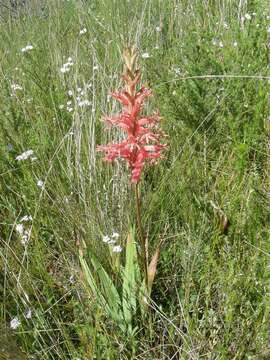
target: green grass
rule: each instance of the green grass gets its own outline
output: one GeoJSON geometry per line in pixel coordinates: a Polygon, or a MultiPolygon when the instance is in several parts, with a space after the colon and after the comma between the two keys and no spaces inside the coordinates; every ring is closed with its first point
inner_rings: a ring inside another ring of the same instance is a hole
{"type": "Polygon", "coordinates": [[[28,5],[12,11],[0,4],[0,242],[1,346],[3,359],[244,359],[270,359],[269,331],[270,179],[269,143],[270,137],[269,67],[270,19],[267,1],[189,1],[185,0],[81,1],[28,1],[28,5]],[[115,102],[107,98],[108,92],[121,87],[122,60],[121,55],[124,46],[135,43],[141,54],[148,52],[150,59],[139,58],[143,76],[142,82],[153,89],[154,95],[148,107],[149,112],[158,108],[163,118],[162,126],[168,137],[169,150],[158,166],[146,169],[141,185],[143,221],[152,250],[158,244],[160,234],[165,237],[152,294],[148,318],[139,314],[133,324],[139,329],[132,340],[125,336],[91,294],[79,262],[79,249],[84,242],[87,251],[94,252],[117,285],[112,259],[107,245],[102,243],[102,236],[117,231],[124,246],[128,230],[128,221],[134,214],[134,203],[130,189],[128,172],[123,164],[107,165],[96,152],[96,145],[106,143],[121,134],[116,131],[105,131],[99,118],[116,110],[115,102]],[[22,245],[15,226],[23,215],[32,215],[33,221],[25,225],[32,232],[27,246],[22,245]],[[76,95],[67,96],[70,89],[75,95],[78,87],[84,88],[91,105],[83,108],[76,105],[76,95]],[[31,148],[38,159],[18,162],[15,157],[31,148]],[[70,56],[75,64],[64,74],[59,71],[70,56]],[[17,316],[22,324],[15,330],[10,329],[10,321],[17,316]],[[30,43],[34,49],[22,54],[21,49],[30,43]],[[222,226],[225,217],[231,222],[226,232],[222,226]],[[66,102],[72,101],[73,112],[66,111],[66,102]],[[11,84],[18,84],[23,89],[12,91],[11,84]],[[37,186],[38,179],[44,180],[44,190],[37,186]],[[30,308],[33,316],[28,320],[24,314],[30,308]],[[80,30],[85,27],[88,33],[79,36],[80,30]],[[245,15],[254,13],[250,19],[241,20],[245,15]]]}

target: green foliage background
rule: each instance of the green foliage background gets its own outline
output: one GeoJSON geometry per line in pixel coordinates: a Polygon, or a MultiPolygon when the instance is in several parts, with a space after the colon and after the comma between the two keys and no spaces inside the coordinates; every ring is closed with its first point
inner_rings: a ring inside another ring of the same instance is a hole
{"type": "Polygon", "coordinates": [[[269,253],[270,221],[269,140],[270,136],[269,87],[270,12],[268,1],[109,0],[75,1],[54,0],[40,1],[28,0],[25,5],[11,6],[9,0],[0,4],[0,207],[0,279],[2,339],[5,359],[58,359],[269,359],[269,253]],[[144,84],[153,88],[154,96],[148,108],[149,112],[158,108],[163,118],[162,126],[168,137],[169,149],[164,160],[156,167],[147,168],[141,185],[144,226],[147,230],[150,245],[154,249],[161,233],[165,238],[153,291],[149,319],[137,317],[134,325],[138,330],[131,344],[90,293],[79,263],[78,248],[82,243],[97,256],[105,270],[120,287],[108,245],[102,243],[102,236],[118,231],[123,247],[126,239],[128,220],[134,212],[134,204],[130,190],[128,173],[123,163],[108,167],[95,152],[96,144],[106,143],[122,135],[116,131],[105,131],[100,119],[102,115],[116,111],[116,104],[107,97],[108,92],[121,87],[122,49],[128,44],[135,44],[139,50],[144,84]],[[22,245],[15,228],[20,218],[27,214],[33,217],[30,241],[26,247],[22,245]],[[75,94],[78,87],[85,88],[91,107],[79,108],[75,95],[68,97],[69,89],[75,94]],[[15,161],[16,156],[31,148],[38,160],[15,161]],[[74,64],[68,73],[62,74],[60,69],[69,57],[73,58],[74,64]],[[17,316],[22,324],[15,330],[10,329],[10,320],[17,316]],[[20,50],[29,43],[34,49],[23,54],[20,50]],[[66,101],[72,101],[73,112],[66,111],[66,101]],[[229,219],[230,225],[226,232],[222,225],[225,219],[229,219]],[[19,84],[23,90],[12,91],[11,84],[19,84]],[[33,312],[30,320],[24,316],[29,307],[33,312]],[[45,181],[44,190],[37,186],[38,179],[45,181]],[[142,53],[150,53],[148,60],[141,57],[142,53]],[[78,35],[85,26],[87,33],[78,35]]]}

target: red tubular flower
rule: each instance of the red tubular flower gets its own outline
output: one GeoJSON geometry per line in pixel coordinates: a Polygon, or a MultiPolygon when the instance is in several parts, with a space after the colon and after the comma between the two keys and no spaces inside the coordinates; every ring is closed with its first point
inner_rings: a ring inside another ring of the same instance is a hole
{"type": "Polygon", "coordinates": [[[126,160],[131,170],[131,182],[138,183],[141,177],[142,171],[146,162],[151,163],[155,163],[156,159],[160,158],[166,145],[160,143],[160,139],[164,134],[157,128],[160,121],[160,117],[158,113],[148,116],[140,116],[145,100],[153,94],[150,89],[143,87],[136,93],[136,87],[140,79],[140,73],[138,70],[134,71],[135,62],[136,58],[132,52],[126,52],[124,56],[126,67],[126,73],[122,76],[126,85],[126,89],[121,92],[114,92],[110,95],[118,100],[123,106],[122,112],[114,116],[106,116],[103,120],[110,126],[118,127],[125,131],[127,136],[121,143],[113,143],[106,145],[97,146],[97,150],[105,153],[104,161],[112,162],[117,158],[122,158],[126,160]]]}

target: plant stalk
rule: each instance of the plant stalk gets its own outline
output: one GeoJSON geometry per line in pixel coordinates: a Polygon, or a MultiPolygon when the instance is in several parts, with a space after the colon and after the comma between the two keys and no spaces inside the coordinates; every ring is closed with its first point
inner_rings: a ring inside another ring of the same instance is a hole
{"type": "Polygon", "coordinates": [[[141,216],[141,212],[140,199],[139,194],[138,183],[136,183],[135,185],[135,189],[136,209],[136,213],[137,221],[138,233],[140,241],[141,249],[142,247],[141,261],[143,265],[145,276],[145,282],[147,290],[148,292],[148,265],[147,260],[146,243],[142,225],[141,216]]]}

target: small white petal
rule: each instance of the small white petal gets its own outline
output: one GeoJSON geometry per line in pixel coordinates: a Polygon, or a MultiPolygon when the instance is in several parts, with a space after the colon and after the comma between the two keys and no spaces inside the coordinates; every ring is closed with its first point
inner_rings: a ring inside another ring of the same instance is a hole
{"type": "Polygon", "coordinates": [[[41,188],[45,187],[44,186],[44,182],[42,180],[38,180],[37,182],[37,186],[41,188]]]}
{"type": "Polygon", "coordinates": [[[10,325],[11,329],[17,329],[20,325],[21,324],[20,320],[16,317],[10,321],[10,325]]]}
{"type": "Polygon", "coordinates": [[[150,58],[150,57],[149,53],[145,52],[147,53],[144,53],[140,56],[144,59],[146,59],[150,58]]]}
{"type": "Polygon", "coordinates": [[[32,155],[33,155],[33,150],[29,149],[31,150],[28,150],[17,156],[16,159],[18,161],[26,160],[27,159],[32,155]]]}
{"type": "Polygon", "coordinates": [[[110,241],[110,237],[108,235],[104,235],[106,236],[103,236],[102,240],[104,243],[108,243],[110,241]]]}
{"type": "Polygon", "coordinates": [[[32,216],[30,215],[27,215],[23,216],[20,220],[20,222],[23,222],[32,221],[32,216]]]}
{"type": "Polygon", "coordinates": [[[122,252],[122,247],[119,245],[115,245],[117,246],[114,246],[112,250],[113,252],[118,253],[122,252]]]}
{"type": "Polygon", "coordinates": [[[32,313],[31,309],[28,309],[26,313],[25,312],[25,316],[28,320],[29,319],[32,317],[32,313]]]}
{"type": "Polygon", "coordinates": [[[21,235],[23,235],[24,231],[24,225],[22,224],[17,224],[15,228],[17,232],[21,235]]]}
{"type": "Polygon", "coordinates": [[[110,239],[107,243],[110,245],[112,245],[116,243],[116,240],[112,239],[110,239]]]}

